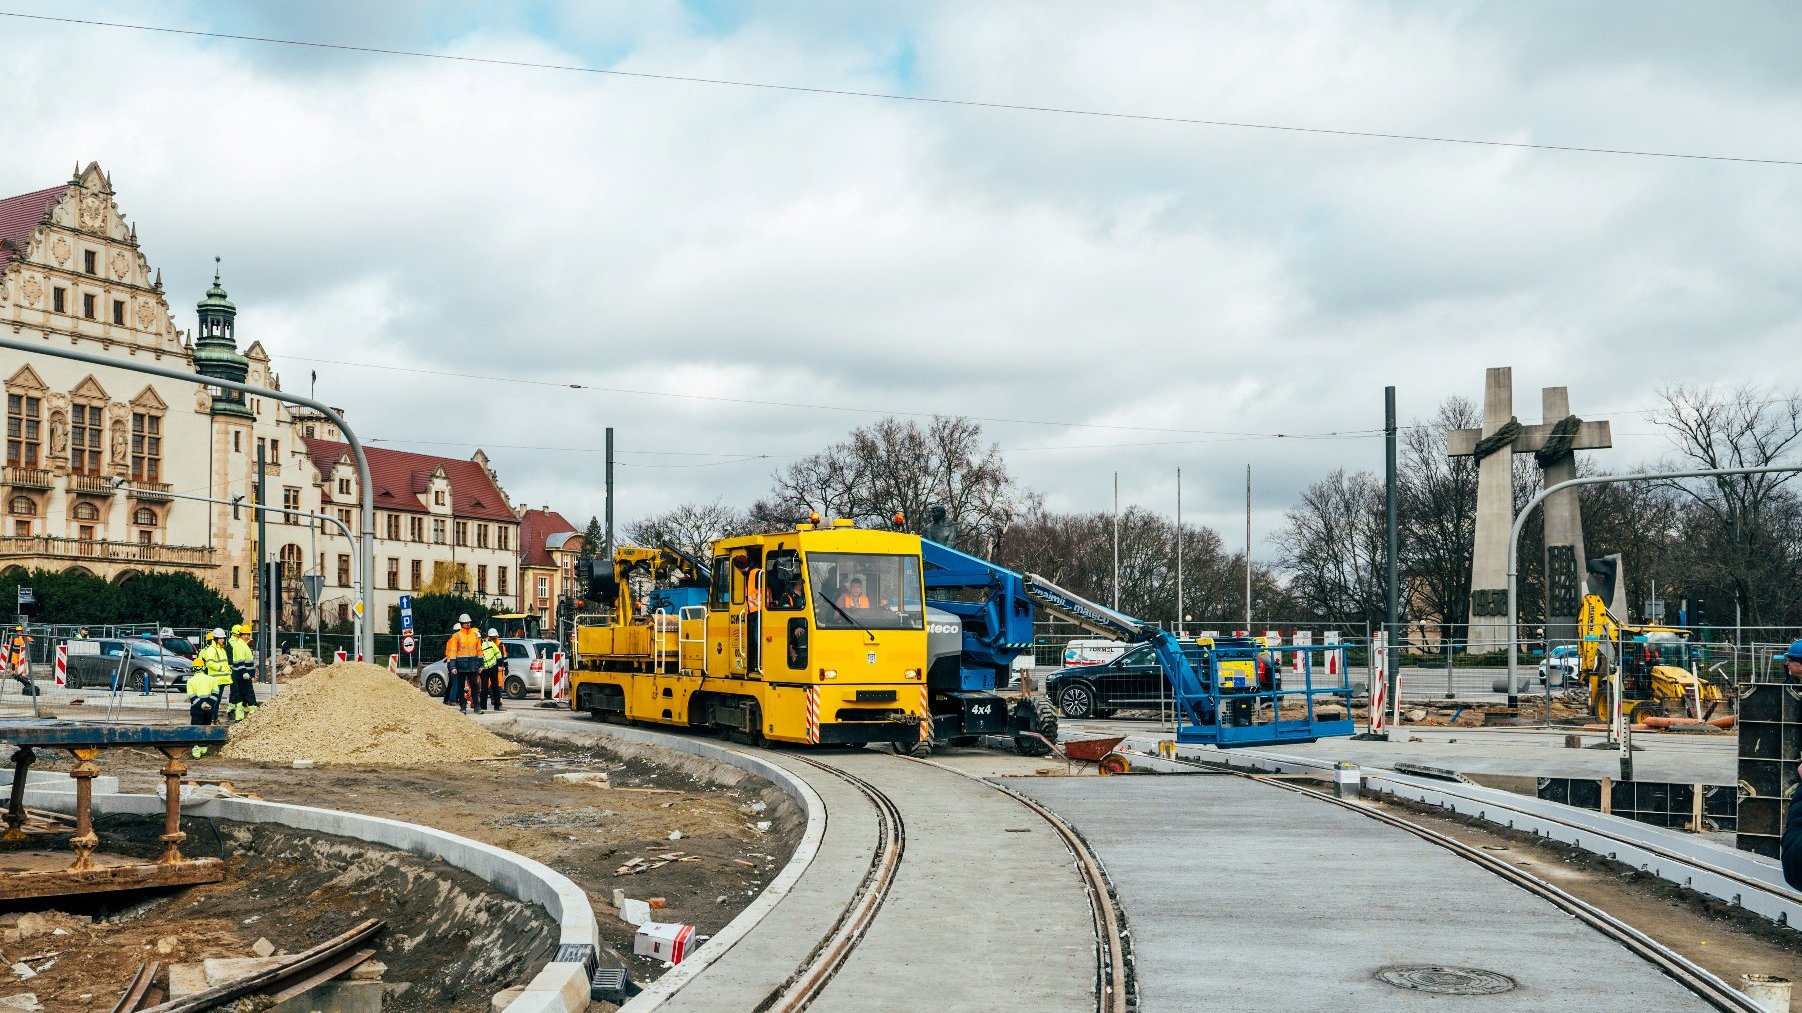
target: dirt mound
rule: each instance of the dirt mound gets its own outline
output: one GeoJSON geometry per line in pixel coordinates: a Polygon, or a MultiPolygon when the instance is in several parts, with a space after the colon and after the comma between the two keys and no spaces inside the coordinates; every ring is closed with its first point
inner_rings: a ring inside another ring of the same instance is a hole
{"type": "Polygon", "coordinates": [[[277,697],[234,728],[222,755],[236,759],[283,763],[304,759],[320,764],[360,764],[411,766],[464,761],[515,753],[519,748],[378,666],[348,662],[318,668],[303,679],[285,684],[277,697]]]}

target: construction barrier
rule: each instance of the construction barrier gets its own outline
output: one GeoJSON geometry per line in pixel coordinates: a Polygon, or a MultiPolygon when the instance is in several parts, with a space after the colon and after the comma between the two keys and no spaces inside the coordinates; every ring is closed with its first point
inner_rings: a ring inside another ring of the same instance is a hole
{"type": "Polygon", "coordinates": [[[387,667],[390,674],[398,676],[399,660],[399,656],[391,653],[388,657],[387,667]]]}
{"type": "MultiPolygon", "coordinates": [[[[1311,652],[1299,651],[1291,654],[1292,669],[1295,674],[1302,675],[1311,657],[1311,652]]],[[[1312,631],[1301,630],[1294,633],[1292,639],[1295,646],[1300,647],[1312,647],[1312,631]]]]}
{"type": "Polygon", "coordinates": [[[1325,645],[1328,649],[1326,653],[1326,674],[1330,677],[1335,677],[1341,675],[1341,662],[1342,652],[1336,649],[1341,642],[1340,634],[1335,631],[1325,631],[1324,636],[1325,645]]]}
{"type": "Polygon", "coordinates": [[[348,659],[348,652],[343,649],[339,649],[334,652],[335,663],[345,663],[348,659]]]}
{"type": "Polygon", "coordinates": [[[568,698],[568,673],[565,654],[559,650],[553,654],[552,661],[553,666],[552,681],[552,699],[560,701],[568,698]]]}
{"type": "Polygon", "coordinates": [[[65,687],[67,683],[67,667],[68,649],[66,643],[60,643],[56,645],[54,677],[54,682],[57,687],[65,687]]]}
{"type": "Polygon", "coordinates": [[[1381,631],[1372,634],[1372,651],[1373,665],[1369,688],[1369,712],[1368,729],[1371,734],[1383,733],[1386,724],[1387,684],[1387,634],[1381,631]]]}

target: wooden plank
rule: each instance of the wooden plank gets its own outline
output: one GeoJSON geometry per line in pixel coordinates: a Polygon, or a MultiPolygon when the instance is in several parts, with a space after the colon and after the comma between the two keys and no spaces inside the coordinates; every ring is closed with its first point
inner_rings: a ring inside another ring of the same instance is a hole
{"type": "MultiPolygon", "coordinates": [[[[223,863],[217,858],[194,859],[167,865],[122,861],[112,856],[96,855],[99,867],[77,871],[66,868],[19,871],[0,874],[0,901],[66,896],[220,882],[226,877],[223,863]]],[[[71,857],[68,853],[57,853],[54,857],[66,866],[71,857]]]]}

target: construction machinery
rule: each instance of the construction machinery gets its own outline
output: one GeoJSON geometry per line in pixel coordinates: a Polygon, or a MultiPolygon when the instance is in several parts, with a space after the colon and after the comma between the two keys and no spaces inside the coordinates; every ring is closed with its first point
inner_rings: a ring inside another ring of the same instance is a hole
{"type": "Polygon", "coordinates": [[[1591,593],[1584,597],[1579,616],[1579,665],[1588,689],[1590,709],[1600,721],[1611,722],[1617,691],[1619,712],[1635,724],[1648,717],[1687,715],[1705,721],[1725,701],[1721,686],[1698,677],[1693,671],[1694,659],[1687,629],[1657,625],[1629,625],[1616,620],[1601,597],[1591,593]],[[1617,669],[1619,686],[1613,686],[1617,669]]]}
{"type": "Polygon", "coordinates": [[[1108,638],[1151,647],[1170,686],[1179,741],[1230,746],[1268,745],[1352,734],[1350,681],[1343,674],[1316,687],[1313,654],[1344,648],[1269,648],[1250,638],[1192,641],[1084,598],[1036,574],[1021,574],[928,540],[922,542],[928,595],[934,608],[955,614],[961,623],[962,648],[956,668],[942,662],[936,649],[931,674],[931,716],[937,740],[948,741],[985,733],[1011,733],[1026,753],[1037,736],[1055,739],[1056,712],[1044,697],[1025,692],[1002,694],[1012,660],[1032,648],[1032,622],[1041,611],[1108,638]],[[1291,678],[1288,686],[1263,674],[1299,653],[1300,679],[1291,678]],[[1004,715],[1006,728],[994,729],[1004,715]]]}
{"type": "Polygon", "coordinates": [[[1033,693],[1030,685],[1013,686],[1011,679],[1014,661],[1032,651],[1035,607],[1022,574],[928,539],[922,539],[931,655],[927,676],[934,743],[969,746],[985,735],[1012,736],[1017,752],[1030,756],[1048,755],[1057,739],[1057,712],[1044,696],[1033,693]]]}
{"type": "Polygon", "coordinates": [[[590,576],[589,599],[614,603],[600,623],[576,626],[571,704],[598,717],[720,731],[747,744],[891,744],[899,751],[914,752],[930,740],[926,679],[928,637],[919,536],[858,528],[848,519],[821,525],[816,517],[787,531],[731,537],[713,543],[708,561],[668,548],[618,547],[608,574],[590,576]]]}

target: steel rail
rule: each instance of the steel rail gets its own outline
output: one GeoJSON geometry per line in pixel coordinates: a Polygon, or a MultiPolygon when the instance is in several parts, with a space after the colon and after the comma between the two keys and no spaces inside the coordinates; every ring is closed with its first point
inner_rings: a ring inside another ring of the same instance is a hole
{"type": "Polygon", "coordinates": [[[961,776],[995,789],[1019,802],[1046,821],[1058,835],[1075,860],[1091,905],[1097,949],[1096,1013],[1125,1013],[1136,1005],[1136,982],[1127,972],[1125,916],[1114,902],[1112,888],[1102,864],[1079,834],[1044,804],[993,780],[980,777],[936,761],[908,756],[907,759],[961,776]]]}
{"type": "Polygon", "coordinates": [[[156,975],[161,966],[160,962],[152,961],[140,964],[132,980],[111,1013],[137,1013],[149,996],[156,975]]]}
{"type": "Polygon", "coordinates": [[[1227,767],[1193,761],[1177,761],[1206,769],[1225,770],[1243,778],[1320,800],[1382,822],[1443,848],[1529,892],[1569,914],[1633,952],[1715,1008],[1730,1013],[1765,1013],[1764,1007],[1691,960],[1602,909],[1463,841],[1396,815],[1285,780],[1275,780],[1227,767]]]}
{"type": "MultiPolygon", "coordinates": [[[[1550,815],[1509,808],[1504,804],[1457,794],[1454,784],[1433,789],[1443,793],[1456,795],[1474,805],[1500,809],[1564,827],[1575,833],[1607,840],[1616,844],[1646,852],[1690,869],[1706,872],[1775,898],[1793,901],[1799,896],[1793,891],[1785,891],[1739,872],[1679,853],[1652,842],[1633,839],[1610,830],[1578,823],[1550,815]]],[[[1406,789],[1416,789],[1415,785],[1378,774],[1365,772],[1365,781],[1380,781],[1406,789]]],[[[1400,794],[1392,788],[1382,788],[1384,794],[1396,797],[1400,794]]]]}
{"type": "Polygon", "coordinates": [[[796,973],[756,1006],[753,1013],[775,1010],[787,1013],[803,1011],[824,991],[875,920],[893,882],[905,850],[905,825],[898,807],[886,794],[857,775],[817,760],[791,753],[784,757],[816,767],[848,783],[870,802],[877,816],[878,840],[876,851],[853,899],[824,940],[814,949],[796,973]]]}
{"type": "Polygon", "coordinates": [[[289,986],[307,979],[315,970],[337,963],[381,931],[385,923],[380,919],[368,919],[346,932],[294,956],[281,965],[229,981],[197,993],[168,1001],[144,1009],[140,1013],[196,1013],[217,1008],[247,995],[282,991],[289,986]]]}

